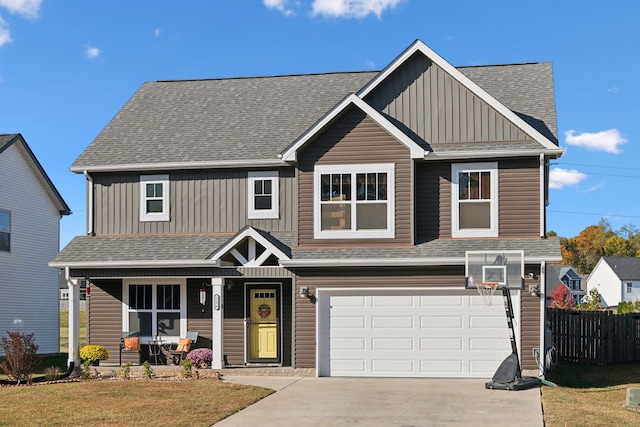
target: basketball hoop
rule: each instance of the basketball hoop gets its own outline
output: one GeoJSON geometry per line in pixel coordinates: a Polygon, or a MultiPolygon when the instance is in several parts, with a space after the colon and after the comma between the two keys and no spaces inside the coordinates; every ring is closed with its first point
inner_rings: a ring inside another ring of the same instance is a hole
{"type": "Polygon", "coordinates": [[[476,288],[483,299],[484,304],[487,306],[491,306],[494,293],[495,293],[498,287],[498,282],[475,282],[476,288]]]}

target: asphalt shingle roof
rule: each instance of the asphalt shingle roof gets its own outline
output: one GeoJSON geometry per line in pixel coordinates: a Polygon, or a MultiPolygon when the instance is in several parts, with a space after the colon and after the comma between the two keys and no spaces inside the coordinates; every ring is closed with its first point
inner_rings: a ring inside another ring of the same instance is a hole
{"type": "MultiPolygon", "coordinates": [[[[72,165],[73,170],[105,166],[201,161],[243,161],[276,160],[278,155],[349,93],[358,91],[376,76],[379,72],[353,72],[282,76],[176,81],[145,82],[72,165]]],[[[552,71],[550,62],[493,66],[462,67],[458,69],[553,142],[557,143],[557,130],[552,71]]],[[[537,143],[524,142],[509,146],[488,145],[485,149],[540,148],[537,143]]],[[[461,150],[454,144],[432,147],[439,152],[461,150]]]]}
{"type": "Polygon", "coordinates": [[[631,280],[633,281],[640,280],[640,258],[634,257],[603,257],[603,259],[612,269],[616,274],[620,280],[631,280]]]}

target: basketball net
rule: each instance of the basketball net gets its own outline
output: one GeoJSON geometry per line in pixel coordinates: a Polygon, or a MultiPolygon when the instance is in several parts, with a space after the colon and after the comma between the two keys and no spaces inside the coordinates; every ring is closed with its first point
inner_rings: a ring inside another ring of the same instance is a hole
{"type": "Polygon", "coordinates": [[[470,279],[471,284],[475,286],[483,300],[483,302],[487,307],[492,305],[493,296],[497,289],[499,284],[498,282],[473,282],[473,276],[471,276],[470,279]]]}

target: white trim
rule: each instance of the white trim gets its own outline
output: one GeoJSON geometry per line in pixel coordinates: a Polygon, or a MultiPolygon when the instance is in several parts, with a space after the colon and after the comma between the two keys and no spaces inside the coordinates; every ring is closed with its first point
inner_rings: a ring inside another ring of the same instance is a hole
{"type": "Polygon", "coordinates": [[[551,150],[525,149],[514,149],[510,150],[468,150],[442,153],[432,152],[426,152],[424,159],[437,161],[446,160],[457,160],[480,159],[511,158],[515,157],[547,155],[559,157],[565,151],[562,149],[551,150]]]}
{"type": "Polygon", "coordinates": [[[248,172],[248,173],[248,178],[247,182],[248,188],[247,192],[248,196],[248,210],[247,214],[249,219],[279,219],[279,175],[278,171],[262,171],[248,172]],[[255,181],[271,181],[271,209],[255,209],[255,181]]]}
{"type": "Polygon", "coordinates": [[[196,169],[229,168],[247,167],[251,168],[260,167],[288,166],[287,163],[279,159],[246,159],[242,160],[210,161],[198,162],[199,161],[182,162],[137,163],[129,164],[104,165],[86,166],[77,166],[69,168],[72,172],[81,173],[85,171],[94,172],[110,172],[133,171],[181,170],[187,169],[191,170],[196,169]]]}
{"type": "MultiPolygon", "coordinates": [[[[235,249],[236,245],[241,242],[244,238],[249,237],[253,239],[263,246],[268,251],[275,255],[280,260],[290,260],[288,256],[266,239],[252,227],[246,227],[245,229],[239,232],[232,238],[214,252],[208,259],[216,262],[216,266],[222,267],[221,266],[220,258],[225,254],[235,249]]],[[[256,265],[250,265],[255,263],[255,260],[246,260],[250,264],[244,266],[258,266],[256,265]]]]}
{"type": "Polygon", "coordinates": [[[316,165],[314,169],[314,239],[341,239],[364,238],[395,238],[395,164],[391,163],[384,164],[361,164],[339,165],[316,165]],[[383,230],[357,230],[357,216],[356,211],[358,203],[365,204],[366,201],[356,201],[356,173],[387,173],[387,201],[379,201],[375,203],[387,203],[387,227],[383,230]],[[352,226],[351,230],[322,230],[321,223],[321,208],[320,179],[321,174],[351,174],[351,200],[342,202],[351,206],[351,218],[352,226]]]}
{"type": "Polygon", "coordinates": [[[538,287],[540,292],[539,296],[540,302],[540,321],[539,325],[540,331],[539,343],[540,341],[539,352],[540,350],[539,362],[540,366],[538,365],[539,375],[543,375],[546,373],[540,367],[546,366],[546,356],[547,350],[545,341],[546,329],[546,262],[542,261],[540,264],[540,270],[539,279],[540,283],[538,287]]]}
{"type": "Polygon", "coordinates": [[[140,222],[159,221],[169,221],[169,201],[170,197],[169,182],[169,174],[164,174],[160,175],[140,175],[140,222]],[[146,197],[146,184],[161,184],[163,193],[160,199],[162,200],[162,212],[152,213],[148,213],[146,210],[147,195],[146,197]]]}
{"type": "Polygon", "coordinates": [[[210,302],[212,309],[212,333],[213,337],[212,342],[212,349],[213,355],[211,369],[222,369],[224,366],[224,359],[223,338],[224,330],[223,326],[224,316],[224,279],[220,277],[211,277],[212,301],[210,302]],[[219,298],[217,309],[216,306],[216,298],[219,298]]]}
{"type": "Polygon", "coordinates": [[[339,103],[314,125],[310,128],[291,145],[280,154],[281,159],[288,162],[297,162],[297,152],[317,134],[328,125],[348,107],[353,104],[362,111],[395,138],[409,149],[411,159],[420,159],[424,157],[425,153],[424,149],[417,144],[395,126],[381,114],[360,98],[354,94],[350,94],[339,103]]]}
{"type": "Polygon", "coordinates": [[[68,267],[76,269],[83,268],[138,268],[161,267],[220,267],[218,260],[133,260],[129,261],[92,261],[70,262],[49,262],[49,267],[56,268],[63,268],[68,267]]]}
{"type": "MultiPolygon", "coordinates": [[[[163,336],[163,341],[177,343],[179,338],[186,336],[187,328],[187,287],[186,278],[170,277],[157,278],[147,277],[131,278],[122,280],[122,324],[123,332],[130,331],[129,318],[129,285],[152,285],[152,309],[143,311],[152,313],[151,325],[152,329],[152,335],[158,334],[157,329],[157,316],[158,312],[157,305],[157,285],[180,285],[180,306],[179,313],[180,323],[178,336],[173,335],[163,336]]],[[[141,343],[146,344],[150,341],[151,336],[141,335],[141,343]]]]}
{"type": "Polygon", "coordinates": [[[453,238],[464,238],[471,237],[475,238],[488,237],[498,237],[499,227],[499,223],[498,209],[499,205],[498,196],[498,175],[499,171],[497,162],[489,162],[485,163],[455,163],[451,165],[451,232],[453,238]],[[490,172],[491,191],[490,206],[490,227],[481,229],[468,229],[460,230],[459,225],[459,174],[463,172],[490,172]]]}
{"type": "Polygon", "coordinates": [[[510,121],[520,128],[532,138],[546,148],[555,151],[559,150],[564,151],[528,124],[512,111],[507,108],[457,69],[441,57],[420,40],[417,40],[395,59],[370,82],[357,93],[359,97],[363,98],[374,89],[392,73],[406,61],[416,52],[420,52],[465,87],[484,101],[510,121]]]}

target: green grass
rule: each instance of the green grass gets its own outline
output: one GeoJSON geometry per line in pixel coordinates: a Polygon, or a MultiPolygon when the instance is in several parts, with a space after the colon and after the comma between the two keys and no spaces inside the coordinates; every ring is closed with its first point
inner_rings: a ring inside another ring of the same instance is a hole
{"type": "MultiPolygon", "coordinates": [[[[69,331],[68,327],[69,317],[69,313],[65,311],[60,311],[60,352],[68,352],[68,347],[69,331]]],[[[80,326],[80,348],[87,343],[87,315],[86,311],[81,311],[79,320],[80,326]]]]}
{"type": "Polygon", "coordinates": [[[558,385],[558,387],[542,386],[542,400],[546,427],[563,426],[602,426],[606,425],[625,426],[635,426],[640,425],[640,413],[623,409],[626,399],[626,389],[630,387],[640,387],[640,363],[631,363],[603,366],[597,366],[568,363],[560,363],[546,378],[558,385]]]}

